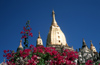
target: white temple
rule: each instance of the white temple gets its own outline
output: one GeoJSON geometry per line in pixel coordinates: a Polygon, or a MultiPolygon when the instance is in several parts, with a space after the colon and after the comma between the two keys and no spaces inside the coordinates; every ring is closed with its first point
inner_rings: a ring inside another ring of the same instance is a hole
{"type": "Polygon", "coordinates": [[[55,13],[53,9],[52,14],[53,18],[52,19],[52,23],[47,37],[47,44],[58,45],[62,45],[60,44],[64,45],[68,45],[66,41],[65,35],[64,34],[58,25],[55,19],[55,13]]]}

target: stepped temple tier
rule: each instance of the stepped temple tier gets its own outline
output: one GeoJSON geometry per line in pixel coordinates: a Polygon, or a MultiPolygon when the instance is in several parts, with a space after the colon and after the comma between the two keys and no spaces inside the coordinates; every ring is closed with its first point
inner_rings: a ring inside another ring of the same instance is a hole
{"type": "Polygon", "coordinates": [[[52,14],[52,24],[51,24],[49,32],[47,38],[47,43],[46,41],[47,45],[45,46],[50,47],[55,47],[57,51],[58,49],[60,52],[62,47],[64,49],[68,49],[75,50],[73,48],[69,47],[66,41],[66,38],[64,34],[58,25],[55,18],[55,13],[53,9],[52,14]]]}

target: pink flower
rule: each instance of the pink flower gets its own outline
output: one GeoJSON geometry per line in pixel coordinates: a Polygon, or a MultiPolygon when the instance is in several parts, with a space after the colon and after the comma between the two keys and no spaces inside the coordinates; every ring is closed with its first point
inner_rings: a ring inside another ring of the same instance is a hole
{"type": "Polygon", "coordinates": [[[35,47],[31,44],[30,47],[31,48],[35,47]]]}
{"type": "Polygon", "coordinates": [[[4,49],[4,53],[7,53],[6,49],[5,51],[4,49]]]}
{"type": "Polygon", "coordinates": [[[54,50],[52,52],[53,55],[57,55],[58,52],[54,50]]]}
{"type": "Polygon", "coordinates": [[[61,55],[66,56],[66,53],[62,52],[64,53],[61,55]]]}
{"type": "Polygon", "coordinates": [[[24,36],[24,38],[27,38],[27,36],[24,36]]]}
{"type": "Polygon", "coordinates": [[[26,32],[29,30],[25,29],[26,32]]]}
{"type": "Polygon", "coordinates": [[[3,57],[6,57],[4,54],[3,57]]]}
{"type": "Polygon", "coordinates": [[[32,37],[34,35],[32,33],[28,33],[30,34],[28,35],[32,37]]]}
{"type": "Polygon", "coordinates": [[[25,30],[25,27],[22,28],[25,30]]]}
{"type": "Polygon", "coordinates": [[[25,32],[21,31],[20,34],[23,34],[25,32]]]}
{"type": "Polygon", "coordinates": [[[24,39],[22,38],[27,38],[27,36],[23,36],[20,38],[24,39]]]}
{"type": "Polygon", "coordinates": [[[23,39],[25,37],[23,36],[20,38],[23,39]]]}
{"type": "Polygon", "coordinates": [[[92,63],[94,62],[91,60],[89,60],[84,64],[89,65],[94,65],[92,63]]]}
{"type": "Polygon", "coordinates": [[[32,30],[32,28],[29,29],[32,30]]]}
{"type": "Polygon", "coordinates": [[[9,52],[9,50],[6,51],[9,52]]]}

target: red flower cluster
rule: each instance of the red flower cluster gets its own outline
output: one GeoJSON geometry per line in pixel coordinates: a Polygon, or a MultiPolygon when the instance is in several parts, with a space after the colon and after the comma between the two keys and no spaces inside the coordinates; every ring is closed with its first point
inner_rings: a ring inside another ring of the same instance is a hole
{"type": "Polygon", "coordinates": [[[7,65],[16,65],[16,64],[10,61],[7,61],[7,65]]]}
{"type": "Polygon", "coordinates": [[[73,60],[77,58],[78,60],[78,52],[74,51],[71,51],[67,49],[65,51],[64,49],[63,55],[66,56],[67,55],[66,59],[73,61],[75,61],[73,60]]]}
{"type": "Polygon", "coordinates": [[[8,50],[4,50],[5,55],[4,53],[3,57],[7,57],[5,58],[9,60],[12,56],[13,58],[13,54],[11,50],[10,51],[8,50]]]}
{"type": "MultiPolygon", "coordinates": [[[[23,57],[21,58],[25,59],[27,57],[28,58],[27,63],[28,61],[27,65],[34,65],[38,64],[42,65],[43,62],[45,65],[46,62],[50,64],[51,65],[64,65],[62,64],[69,65],[75,65],[75,63],[73,61],[76,59],[78,59],[78,52],[69,50],[67,49],[62,51],[64,52],[61,53],[57,51],[56,50],[55,48],[51,47],[42,47],[44,46],[35,47],[32,45],[30,45],[30,49],[26,49],[22,51],[16,52],[18,53],[13,53],[12,51],[6,50],[8,51],[4,50],[5,55],[2,56],[6,57],[7,60],[8,58],[7,64],[10,65],[16,65],[16,62],[15,62],[17,58],[23,57]]],[[[93,65],[93,61],[89,60],[84,64],[87,65],[93,65]]]]}
{"type": "Polygon", "coordinates": [[[28,59],[28,64],[26,65],[31,65],[29,64],[33,65],[36,65],[39,61],[37,59],[37,55],[33,55],[29,61],[28,59]]]}
{"type": "Polygon", "coordinates": [[[23,33],[22,39],[25,38],[27,38],[29,36],[33,37],[33,34],[31,32],[32,28],[30,28],[30,22],[28,20],[26,23],[26,27],[23,27],[23,30],[25,30],[20,32],[22,35],[23,33]]]}
{"type": "Polygon", "coordinates": [[[24,48],[27,48],[29,43],[28,40],[29,35],[30,36],[33,37],[33,34],[31,32],[32,28],[30,28],[30,21],[27,21],[26,23],[26,27],[23,27],[23,31],[19,32],[22,34],[23,34],[21,38],[23,39],[24,37],[24,46],[25,44],[24,48]]]}
{"type": "Polygon", "coordinates": [[[23,51],[20,50],[20,55],[18,56],[23,57],[23,59],[27,57],[29,54],[31,50],[30,49],[26,49],[23,51]]]}
{"type": "Polygon", "coordinates": [[[15,53],[7,53],[7,52],[5,49],[4,52],[6,55],[4,56],[6,56],[9,61],[10,59],[9,63],[7,60],[8,65],[14,63],[14,64],[13,65],[17,63],[15,63],[14,62],[17,56],[18,57],[22,57],[24,59],[29,56],[32,55],[30,59],[29,57],[27,62],[29,63],[26,65],[31,65],[29,64],[34,65],[39,64],[41,59],[48,62],[49,64],[54,65],[58,65],[62,64],[60,65],[65,64],[70,64],[74,65],[76,63],[72,62],[74,61],[74,59],[78,58],[78,53],[74,51],[67,50],[67,49],[63,51],[65,52],[61,53],[55,50],[55,48],[51,47],[42,47],[44,46],[35,47],[32,45],[30,45],[30,49],[26,49],[22,51],[20,50],[19,52],[15,53]]]}
{"type": "Polygon", "coordinates": [[[66,49],[66,50],[65,49],[63,53],[61,53],[55,50],[55,48],[52,47],[43,47],[43,46],[35,47],[31,45],[30,47],[32,48],[33,47],[34,48],[34,51],[33,52],[34,54],[37,54],[39,57],[41,57],[41,58],[43,57],[44,58],[43,56],[46,54],[48,54],[49,55],[49,59],[48,56],[46,58],[48,58],[48,60],[45,60],[52,65],[68,64],[68,65],[72,64],[72,65],[75,65],[75,63],[73,62],[76,58],[78,58],[78,53],[74,51],[71,51],[66,49]],[[38,53],[42,53],[40,55],[38,53]],[[42,55],[41,55],[42,54],[42,55]]]}
{"type": "Polygon", "coordinates": [[[4,54],[5,53],[9,52],[9,50],[4,50],[4,54]]]}
{"type": "Polygon", "coordinates": [[[27,35],[25,34],[27,34],[32,37],[33,37],[33,34],[31,32],[32,28],[28,29],[27,27],[23,27],[23,30],[25,30],[20,32],[20,33],[25,35],[22,35],[22,39],[25,38],[27,38],[27,35]]]}
{"type": "Polygon", "coordinates": [[[89,60],[84,64],[89,65],[93,65],[93,61],[91,60],[89,60]]]}

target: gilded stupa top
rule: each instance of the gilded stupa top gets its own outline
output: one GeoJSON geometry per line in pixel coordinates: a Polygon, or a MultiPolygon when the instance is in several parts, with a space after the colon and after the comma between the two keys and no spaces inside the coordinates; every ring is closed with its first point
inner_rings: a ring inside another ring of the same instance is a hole
{"type": "Polygon", "coordinates": [[[52,19],[53,17],[52,22],[52,26],[58,26],[55,18],[55,13],[53,9],[52,14],[52,19]]]}
{"type": "Polygon", "coordinates": [[[91,45],[90,50],[94,51],[92,52],[97,52],[96,49],[93,44],[91,40],[90,43],[91,41],[91,45]]]}
{"type": "Polygon", "coordinates": [[[55,18],[55,13],[53,9],[52,14],[52,23],[47,37],[47,45],[62,45],[60,44],[67,46],[68,46],[67,41],[66,43],[66,38],[64,34],[58,25],[55,18]]]}
{"type": "Polygon", "coordinates": [[[20,44],[18,48],[23,48],[22,44],[22,40],[20,40],[20,44]]]}

